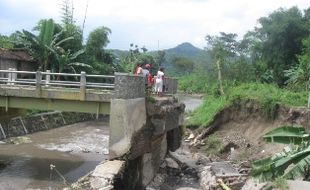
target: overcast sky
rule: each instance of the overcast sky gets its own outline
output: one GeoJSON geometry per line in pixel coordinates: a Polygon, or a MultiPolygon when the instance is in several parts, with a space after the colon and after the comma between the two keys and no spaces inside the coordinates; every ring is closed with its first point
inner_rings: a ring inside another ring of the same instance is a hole
{"type": "MultiPolygon", "coordinates": [[[[261,17],[266,16],[275,10],[281,7],[288,8],[295,6],[302,10],[310,7],[310,0],[89,0],[84,33],[86,39],[89,32],[100,26],[104,26],[109,27],[112,31],[108,48],[128,50],[130,42],[141,46],[145,46],[150,50],[163,49],[171,48],[183,42],[189,42],[198,47],[203,48],[206,44],[204,37],[208,34],[215,35],[222,31],[229,33],[236,33],[240,36],[253,29],[257,24],[257,19],[261,17]]],[[[52,18],[59,22],[60,18],[60,7],[62,0],[0,0],[0,33],[8,35],[17,30],[25,29],[30,31],[40,19],[47,18],[52,18]]],[[[87,0],[73,0],[74,6],[74,16],[78,25],[82,26],[87,0]]]]}

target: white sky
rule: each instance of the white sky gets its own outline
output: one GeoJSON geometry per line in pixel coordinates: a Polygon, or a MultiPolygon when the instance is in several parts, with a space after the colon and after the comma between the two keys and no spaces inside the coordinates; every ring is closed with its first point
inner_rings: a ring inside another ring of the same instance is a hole
{"type": "MultiPolygon", "coordinates": [[[[248,30],[252,30],[257,24],[257,20],[261,17],[266,16],[275,10],[281,7],[288,8],[295,6],[302,10],[310,7],[310,0],[89,0],[89,3],[84,33],[86,39],[89,32],[98,27],[103,26],[109,27],[112,31],[108,48],[128,50],[130,42],[141,46],[145,46],[151,50],[157,50],[159,41],[159,49],[164,49],[171,48],[183,42],[189,42],[198,47],[202,48],[206,46],[204,38],[207,34],[215,35],[220,32],[237,33],[241,38],[248,30]]],[[[8,35],[17,30],[25,29],[30,30],[34,27],[39,20],[45,18],[52,18],[57,21],[60,21],[60,5],[63,0],[0,0],[0,33],[8,35]]],[[[82,26],[87,0],[73,0],[74,6],[74,16],[78,25],[82,26]]]]}

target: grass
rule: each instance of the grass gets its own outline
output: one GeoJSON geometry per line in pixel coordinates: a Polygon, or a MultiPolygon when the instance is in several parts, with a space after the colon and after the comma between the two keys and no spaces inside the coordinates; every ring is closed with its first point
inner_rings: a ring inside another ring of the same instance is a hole
{"type": "Polygon", "coordinates": [[[261,106],[262,111],[264,112],[267,118],[273,119],[275,118],[275,114],[279,105],[290,106],[301,106],[305,107],[307,105],[308,93],[306,92],[294,92],[276,87],[276,86],[268,84],[254,83],[244,83],[237,86],[229,87],[225,89],[225,95],[220,97],[213,94],[207,94],[204,98],[203,105],[196,109],[190,116],[189,125],[206,126],[210,123],[217,112],[224,108],[239,102],[242,100],[254,100],[258,102],[261,106]]]}

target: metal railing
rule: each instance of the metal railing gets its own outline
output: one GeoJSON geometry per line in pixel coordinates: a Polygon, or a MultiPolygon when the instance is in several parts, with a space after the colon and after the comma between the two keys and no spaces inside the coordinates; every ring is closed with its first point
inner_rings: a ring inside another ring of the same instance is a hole
{"type": "Polygon", "coordinates": [[[86,74],[83,70],[80,74],[64,73],[52,73],[48,70],[45,72],[38,71],[34,72],[30,71],[18,71],[15,69],[10,68],[9,70],[0,70],[0,84],[13,85],[23,85],[41,87],[61,87],[80,88],[81,90],[92,89],[106,89],[113,90],[115,85],[114,84],[114,76],[108,75],[96,75],[86,74]],[[91,82],[86,79],[90,79],[92,81],[104,81],[102,82],[91,82]]]}

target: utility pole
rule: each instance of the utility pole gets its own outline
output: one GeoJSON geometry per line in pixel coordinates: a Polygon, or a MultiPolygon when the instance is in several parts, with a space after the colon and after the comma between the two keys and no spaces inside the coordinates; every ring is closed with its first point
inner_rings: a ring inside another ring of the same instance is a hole
{"type": "Polygon", "coordinates": [[[89,0],[87,0],[85,12],[83,23],[82,28],[82,37],[83,39],[84,29],[86,20],[87,12],[88,8],[89,0]]]}

